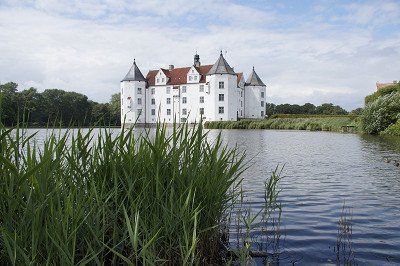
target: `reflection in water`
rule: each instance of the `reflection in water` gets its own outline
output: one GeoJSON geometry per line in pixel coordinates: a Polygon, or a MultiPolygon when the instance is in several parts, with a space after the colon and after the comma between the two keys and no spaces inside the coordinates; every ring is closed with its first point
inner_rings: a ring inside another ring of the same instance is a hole
{"type": "Polygon", "coordinates": [[[355,257],[353,249],[352,234],[353,236],[352,219],[352,213],[351,208],[347,207],[345,203],[343,205],[342,212],[340,218],[338,222],[337,237],[336,245],[334,249],[336,256],[336,265],[355,265],[355,257]]]}

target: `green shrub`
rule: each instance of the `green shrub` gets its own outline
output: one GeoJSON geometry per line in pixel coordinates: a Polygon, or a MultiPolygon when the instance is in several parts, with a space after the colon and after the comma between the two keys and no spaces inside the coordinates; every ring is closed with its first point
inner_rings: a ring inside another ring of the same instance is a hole
{"type": "Polygon", "coordinates": [[[382,96],[391,94],[394,92],[400,92],[400,81],[399,83],[391,85],[388,86],[378,90],[374,93],[365,97],[365,105],[367,105],[378,99],[378,98],[382,96]]]}
{"type": "Polygon", "coordinates": [[[400,136],[400,120],[399,120],[394,124],[393,124],[388,127],[383,131],[380,133],[386,135],[400,136]]]}
{"type": "Polygon", "coordinates": [[[366,105],[363,111],[362,118],[362,127],[365,132],[372,134],[376,134],[384,130],[389,126],[397,121],[399,117],[400,111],[400,92],[393,92],[393,93],[381,96],[374,101],[366,105]]]}

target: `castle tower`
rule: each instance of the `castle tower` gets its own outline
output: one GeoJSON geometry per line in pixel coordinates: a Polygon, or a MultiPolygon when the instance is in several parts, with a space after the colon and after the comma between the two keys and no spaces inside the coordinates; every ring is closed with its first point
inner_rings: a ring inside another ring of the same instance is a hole
{"type": "Polygon", "coordinates": [[[265,114],[265,104],[266,90],[266,86],[259,77],[255,71],[254,66],[250,75],[245,84],[244,91],[244,95],[245,109],[244,107],[245,118],[264,118],[265,114]]]}
{"type": "Polygon", "coordinates": [[[214,121],[224,120],[225,121],[236,121],[238,116],[237,112],[238,106],[238,102],[236,98],[237,78],[236,74],[233,69],[229,65],[223,56],[221,51],[220,55],[218,59],[208,72],[206,77],[206,81],[208,82],[210,98],[209,105],[209,117],[214,121]]]}
{"type": "Polygon", "coordinates": [[[137,66],[135,60],[134,60],[133,64],[124,78],[121,82],[121,124],[132,125],[135,123],[146,123],[146,80],[140,70],[137,66]]]}
{"type": "Polygon", "coordinates": [[[196,54],[194,56],[194,66],[196,67],[200,67],[201,63],[200,62],[200,57],[197,53],[196,51],[196,54]]]}

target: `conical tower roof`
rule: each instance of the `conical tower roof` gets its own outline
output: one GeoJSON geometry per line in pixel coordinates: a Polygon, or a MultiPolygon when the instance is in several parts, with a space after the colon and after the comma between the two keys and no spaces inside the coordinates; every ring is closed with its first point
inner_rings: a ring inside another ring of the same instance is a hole
{"type": "Polygon", "coordinates": [[[145,77],[143,75],[140,70],[137,66],[135,60],[134,61],[132,66],[122,81],[146,81],[145,77]]]}
{"type": "Polygon", "coordinates": [[[229,65],[223,56],[221,51],[220,55],[218,59],[214,65],[212,67],[207,74],[207,75],[218,74],[229,74],[236,75],[236,74],[232,68],[229,65]]]}
{"type": "Polygon", "coordinates": [[[262,81],[255,71],[253,66],[252,72],[246,82],[245,85],[252,86],[266,86],[262,81]]]}

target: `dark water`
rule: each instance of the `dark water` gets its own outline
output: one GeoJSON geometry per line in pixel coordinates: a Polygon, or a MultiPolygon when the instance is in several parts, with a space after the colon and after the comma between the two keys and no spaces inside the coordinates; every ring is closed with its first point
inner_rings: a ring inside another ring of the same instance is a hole
{"type": "MultiPolygon", "coordinates": [[[[244,185],[253,213],[264,205],[263,182],[278,164],[285,164],[281,186],[280,200],[282,204],[281,233],[279,257],[275,262],[298,265],[347,263],[363,265],[367,264],[380,265],[400,264],[400,168],[386,162],[386,158],[393,159],[400,159],[400,139],[385,139],[380,137],[324,132],[256,130],[222,130],[223,139],[231,144],[237,143],[240,149],[246,150],[248,157],[252,158],[252,165],[244,176],[244,185]],[[344,203],[350,213],[352,232],[343,232],[338,225],[344,203]],[[339,252],[336,250],[339,242],[339,252]]],[[[256,230],[252,235],[257,241],[257,234],[262,232],[256,230]]],[[[212,135],[219,131],[211,131],[212,135]]]]}
{"type": "MultiPolygon", "coordinates": [[[[245,172],[243,185],[246,191],[246,200],[254,213],[264,205],[264,181],[278,164],[284,164],[284,177],[280,184],[281,191],[279,199],[282,205],[282,214],[277,256],[274,261],[284,265],[289,264],[301,265],[326,264],[392,265],[400,263],[400,168],[388,163],[386,158],[393,159],[400,159],[400,139],[387,139],[380,137],[324,132],[256,130],[210,130],[211,140],[221,131],[225,142],[232,146],[237,144],[240,150],[246,150],[247,158],[251,158],[251,167],[245,172]],[[351,215],[346,217],[350,219],[352,231],[342,231],[338,221],[343,216],[342,209],[344,204],[351,215]]],[[[255,242],[262,233],[259,229],[254,228],[251,235],[255,242]]],[[[45,133],[42,129],[38,134],[39,139],[45,137],[45,133]]],[[[257,260],[256,264],[261,264],[263,260],[257,260]]]]}

